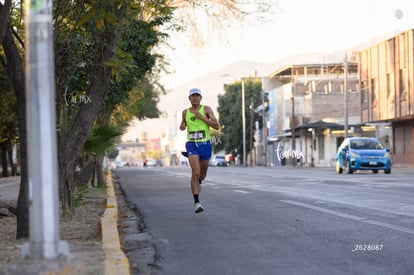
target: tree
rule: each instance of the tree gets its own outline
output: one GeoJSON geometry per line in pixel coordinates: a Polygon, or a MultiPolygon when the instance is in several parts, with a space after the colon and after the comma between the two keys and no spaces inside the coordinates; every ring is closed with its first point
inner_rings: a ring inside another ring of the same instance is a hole
{"type": "Polygon", "coordinates": [[[24,59],[23,27],[23,11],[20,1],[13,2],[10,0],[5,0],[0,6],[0,42],[3,50],[0,57],[0,62],[5,70],[12,86],[17,100],[18,127],[19,131],[20,147],[21,180],[18,198],[16,215],[17,219],[17,225],[16,236],[18,239],[28,237],[29,232],[28,215],[28,177],[27,164],[26,109],[25,111],[26,101],[25,78],[23,61],[24,59]]]}
{"type": "Polygon", "coordinates": [[[189,33],[190,38],[196,47],[203,47],[209,35],[216,35],[221,36],[224,40],[223,30],[230,27],[235,24],[245,23],[251,26],[256,24],[261,25],[274,15],[274,10],[278,8],[276,1],[262,0],[245,1],[235,0],[199,0],[195,1],[191,0],[169,0],[168,5],[176,9],[176,16],[175,20],[179,21],[180,31],[185,30],[189,33]]]}
{"type": "Polygon", "coordinates": [[[103,163],[103,159],[107,152],[113,150],[117,141],[118,143],[120,138],[125,132],[125,126],[109,125],[96,125],[93,129],[85,143],[82,155],[82,164],[80,168],[80,184],[87,183],[90,179],[92,186],[104,186],[103,170],[102,163],[103,163]],[[96,178],[96,184],[94,183],[96,178]]]}
{"type": "MultiPolygon", "coordinates": [[[[83,146],[102,107],[112,78],[116,63],[115,54],[117,50],[121,30],[130,25],[131,21],[142,21],[138,16],[143,14],[144,7],[133,1],[111,1],[106,1],[55,1],[55,26],[57,41],[61,38],[65,38],[62,44],[56,43],[56,49],[61,59],[56,60],[57,113],[60,117],[61,110],[66,110],[61,126],[59,138],[59,155],[61,191],[61,199],[64,212],[69,213],[72,208],[72,179],[78,159],[81,153],[83,146]],[[75,72],[74,67],[79,68],[79,74],[75,72]],[[60,35],[59,29],[63,31],[65,35],[60,35]],[[67,93],[76,89],[76,93],[67,93]],[[75,105],[73,101],[67,99],[76,99],[75,105]],[[84,104],[90,102],[94,104],[84,104]]],[[[21,183],[18,201],[17,218],[17,238],[28,237],[27,161],[26,154],[26,117],[25,110],[26,102],[25,79],[23,62],[24,56],[24,45],[22,19],[23,10],[21,1],[16,1],[14,7],[11,0],[7,0],[0,4],[0,41],[3,50],[0,57],[0,61],[7,74],[16,95],[18,110],[21,162],[21,183]]],[[[155,15],[151,27],[155,32],[157,26],[164,22],[155,15]]],[[[142,70],[147,73],[153,64],[148,62],[148,66],[143,66],[142,70]]],[[[155,9],[154,15],[162,9],[155,9]]],[[[158,1],[161,7],[164,1],[158,1]]],[[[150,52],[152,48],[145,49],[150,52]]]]}
{"type": "Polygon", "coordinates": [[[9,176],[8,168],[10,162],[10,166],[13,177],[16,175],[16,168],[12,158],[12,148],[13,144],[18,140],[18,136],[17,113],[16,98],[9,82],[7,76],[4,71],[0,69],[0,144],[2,167],[2,174],[4,178],[9,176]]]}
{"type": "MultiPolygon", "coordinates": [[[[179,30],[189,22],[172,20],[176,8],[189,6],[200,3],[203,10],[210,13],[216,9],[238,11],[233,0],[220,0],[218,8],[210,9],[210,1],[203,0],[199,2],[180,0],[173,1],[163,0],[138,1],[130,0],[106,0],[76,1],[54,0],[54,16],[56,71],[56,110],[59,121],[58,149],[60,195],[63,213],[70,214],[73,208],[73,176],[86,141],[105,106],[111,106],[115,109],[122,107],[140,118],[155,117],[160,113],[155,107],[157,100],[157,91],[162,90],[153,80],[153,74],[161,57],[154,50],[167,36],[163,31],[179,30]],[[135,99],[130,92],[135,89],[138,100],[128,105],[128,100],[135,99]]],[[[24,64],[23,14],[22,1],[3,0],[0,4],[0,43],[2,47],[0,54],[0,62],[7,74],[16,96],[20,142],[21,180],[17,211],[17,238],[28,237],[28,187],[26,137],[26,98],[24,64]]],[[[219,13],[211,14],[220,19],[219,13]]]]}
{"type": "MultiPolygon", "coordinates": [[[[55,8],[57,40],[56,53],[58,68],[58,113],[63,109],[63,115],[58,116],[64,118],[61,124],[65,126],[59,137],[59,158],[62,208],[65,214],[70,214],[73,208],[73,175],[86,140],[101,111],[107,106],[115,107],[129,99],[129,93],[139,81],[144,81],[154,66],[157,58],[152,52],[153,48],[159,41],[160,33],[157,28],[169,20],[172,10],[165,5],[165,1],[146,1],[137,3],[133,1],[111,1],[59,1],[55,8]],[[68,65],[67,61],[69,56],[73,56],[74,63],[68,65]],[[67,98],[85,99],[89,102],[75,101],[67,98]],[[66,80],[68,74],[72,79],[66,80]],[[85,64],[80,68],[78,64],[85,64]],[[74,103],[67,106],[67,102],[74,103]]],[[[157,115],[157,110],[153,108],[151,116],[157,115]]]]}
{"type": "MultiPolygon", "coordinates": [[[[218,111],[220,119],[220,123],[222,128],[222,142],[224,145],[224,149],[226,153],[230,153],[235,156],[239,155],[243,155],[243,146],[242,137],[243,131],[241,107],[242,101],[241,82],[237,81],[232,84],[225,86],[225,92],[223,95],[219,95],[218,100],[218,111]]],[[[251,114],[254,113],[253,121],[259,121],[259,128],[263,127],[261,121],[259,114],[249,111],[249,106],[252,102],[254,108],[262,104],[262,88],[260,79],[244,79],[245,86],[246,133],[250,133],[252,129],[250,124],[251,114]]],[[[246,151],[250,152],[251,149],[250,142],[246,142],[246,151]]]]}

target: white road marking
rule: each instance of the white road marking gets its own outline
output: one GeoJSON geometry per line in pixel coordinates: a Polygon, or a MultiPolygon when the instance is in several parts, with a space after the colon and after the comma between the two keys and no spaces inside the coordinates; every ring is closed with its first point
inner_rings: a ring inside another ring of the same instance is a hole
{"type": "Polygon", "coordinates": [[[392,186],[386,186],[376,185],[364,184],[361,186],[369,188],[389,188],[392,186]]]}
{"type": "Polygon", "coordinates": [[[391,224],[366,218],[348,214],[328,209],[311,205],[295,201],[287,200],[280,200],[280,201],[285,203],[303,207],[309,209],[333,215],[344,218],[373,225],[375,225],[394,230],[410,234],[414,234],[414,229],[409,228],[391,224]]]}
{"type": "Polygon", "coordinates": [[[251,193],[252,192],[241,190],[237,190],[237,189],[233,191],[240,193],[247,194],[251,193]]]}

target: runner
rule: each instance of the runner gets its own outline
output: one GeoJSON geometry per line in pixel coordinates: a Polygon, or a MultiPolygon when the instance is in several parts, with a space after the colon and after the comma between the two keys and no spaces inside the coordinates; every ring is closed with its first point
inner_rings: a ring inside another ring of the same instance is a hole
{"type": "Polygon", "coordinates": [[[209,162],[212,152],[212,145],[210,139],[210,127],[218,130],[220,126],[211,108],[208,106],[200,104],[202,99],[201,90],[197,88],[192,88],[189,93],[189,100],[191,104],[191,107],[182,111],[182,119],[179,130],[183,130],[187,129],[187,134],[186,151],[183,155],[187,154],[192,172],[191,179],[191,190],[193,195],[195,208],[195,213],[199,213],[205,210],[204,209],[200,202],[199,195],[201,190],[200,185],[206,176],[209,162]]]}

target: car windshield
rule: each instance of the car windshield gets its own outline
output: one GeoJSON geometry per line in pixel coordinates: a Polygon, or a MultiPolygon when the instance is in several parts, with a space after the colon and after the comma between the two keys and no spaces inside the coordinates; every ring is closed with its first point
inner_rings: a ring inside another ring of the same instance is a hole
{"type": "Polygon", "coordinates": [[[355,139],[351,141],[350,144],[351,149],[363,150],[378,149],[383,149],[383,147],[381,143],[377,140],[373,139],[355,139]]]}

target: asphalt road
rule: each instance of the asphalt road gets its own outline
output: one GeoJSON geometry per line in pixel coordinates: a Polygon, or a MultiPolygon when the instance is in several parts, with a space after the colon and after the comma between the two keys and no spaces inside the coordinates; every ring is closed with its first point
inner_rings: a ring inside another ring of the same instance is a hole
{"type": "Polygon", "coordinates": [[[190,168],[150,168],[145,169],[133,168],[122,168],[116,170],[128,201],[136,205],[143,215],[147,231],[151,236],[157,251],[158,257],[153,274],[250,274],[319,274],[414,274],[414,186],[412,169],[395,170],[389,175],[366,172],[338,175],[333,169],[276,167],[276,168],[211,167],[207,178],[202,186],[201,201],[206,210],[198,215],[193,212],[193,201],[189,186],[190,168]]]}
{"type": "Polygon", "coordinates": [[[8,177],[6,178],[0,178],[0,200],[14,201],[17,199],[20,186],[20,177],[8,177]]]}

